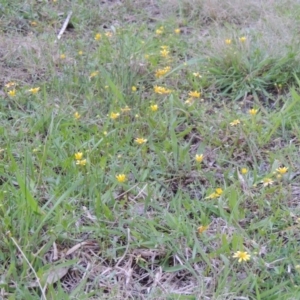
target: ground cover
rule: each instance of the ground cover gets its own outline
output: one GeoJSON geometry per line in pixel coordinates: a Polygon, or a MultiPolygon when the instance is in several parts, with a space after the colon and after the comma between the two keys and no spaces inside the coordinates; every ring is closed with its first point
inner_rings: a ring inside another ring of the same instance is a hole
{"type": "Polygon", "coordinates": [[[0,294],[3,299],[298,299],[300,279],[299,244],[300,211],[299,158],[300,117],[299,18],[300,5],[292,1],[194,1],[85,1],[2,1],[0,5],[0,114],[0,186],[0,294]],[[57,35],[70,10],[72,14],[68,27],[59,41],[57,35]]]}

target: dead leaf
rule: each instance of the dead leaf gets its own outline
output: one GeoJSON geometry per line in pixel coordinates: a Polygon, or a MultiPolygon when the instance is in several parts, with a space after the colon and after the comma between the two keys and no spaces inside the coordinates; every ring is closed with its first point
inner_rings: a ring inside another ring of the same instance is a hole
{"type": "Polygon", "coordinates": [[[52,284],[58,281],[65,276],[68,272],[69,268],[67,267],[63,267],[59,268],[54,268],[50,270],[46,273],[43,275],[43,279],[45,279],[46,284],[52,284]]]}

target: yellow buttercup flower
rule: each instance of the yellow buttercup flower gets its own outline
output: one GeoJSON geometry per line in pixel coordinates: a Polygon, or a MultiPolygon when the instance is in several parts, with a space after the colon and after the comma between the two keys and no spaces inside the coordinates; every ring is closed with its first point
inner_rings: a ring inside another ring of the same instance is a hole
{"type": "Polygon", "coordinates": [[[131,88],[132,92],[133,92],[137,91],[137,87],[136,86],[132,86],[131,88]]]}
{"type": "Polygon", "coordinates": [[[194,102],[194,98],[188,98],[184,103],[188,105],[192,105],[194,102]]]}
{"type": "Polygon", "coordinates": [[[119,119],[120,114],[118,113],[114,113],[113,111],[110,115],[110,118],[113,120],[117,119],[118,117],[119,119]]]}
{"type": "Polygon", "coordinates": [[[15,97],[16,95],[16,90],[14,89],[9,91],[8,90],[8,95],[11,97],[15,97]]]}
{"type": "Polygon", "coordinates": [[[156,34],[159,35],[161,35],[163,33],[164,29],[164,28],[162,25],[160,28],[156,30],[156,34]]]}
{"type": "Polygon", "coordinates": [[[61,58],[62,60],[66,58],[66,55],[65,54],[61,54],[60,56],[60,60],[61,58]]]}
{"type": "Polygon", "coordinates": [[[7,82],[9,83],[5,84],[5,87],[8,88],[15,86],[16,86],[16,83],[14,82],[7,82]]]}
{"type": "Polygon", "coordinates": [[[180,34],[181,32],[180,28],[177,28],[173,31],[177,34],[180,34]]]}
{"type": "Polygon", "coordinates": [[[154,92],[158,94],[167,94],[171,93],[171,90],[169,89],[167,89],[163,87],[158,86],[154,86],[154,92]]]}
{"type": "Polygon", "coordinates": [[[147,139],[141,138],[136,138],[135,141],[136,143],[141,145],[142,144],[146,143],[147,141],[147,139]]]}
{"type": "Polygon", "coordinates": [[[205,198],[208,199],[214,199],[219,197],[223,194],[223,190],[220,188],[216,188],[215,191],[216,192],[214,192],[207,197],[205,198]]]}
{"type": "Polygon", "coordinates": [[[155,77],[159,78],[163,76],[167,73],[170,72],[171,68],[168,66],[162,69],[158,69],[155,73],[155,77]]]}
{"type": "Polygon", "coordinates": [[[270,178],[264,178],[262,182],[264,187],[268,186],[273,184],[275,182],[270,178]]]}
{"type": "Polygon", "coordinates": [[[227,45],[230,45],[232,41],[230,40],[232,39],[226,39],[225,42],[227,45]]]}
{"type": "Polygon", "coordinates": [[[277,168],[276,171],[281,175],[283,175],[287,173],[288,169],[287,167],[279,167],[281,168],[277,168]]]}
{"type": "Polygon", "coordinates": [[[231,122],[230,123],[231,126],[235,126],[239,124],[240,124],[240,120],[239,119],[235,119],[237,120],[234,120],[231,122]]]}
{"type": "Polygon", "coordinates": [[[241,171],[242,174],[247,174],[248,173],[248,169],[246,168],[242,168],[241,171]]]}
{"type": "Polygon", "coordinates": [[[82,152],[78,152],[74,154],[75,158],[75,160],[81,160],[83,156],[83,153],[82,152]]]}
{"type": "Polygon", "coordinates": [[[201,94],[200,92],[196,91],[191,91],[191,93],[190,91],[188,95],[191,97],[196,98],[200,98],[201,94]]]}
{"type": "Polygon", "coordinates": [[[206,226],[201,225],[201,226],[198,227],[197,230],[199,234],[200,234],[206,231],[209,227],[208,225],[206,226]]]}
{"type": "Polygon", "coordinates": [[[99,71],[93,71],[95,72],[91,72],[89,76],[90,79],[98,75],[99,73],[99,71]]]}
{"type": "Polygon", "coordinates": [[[165,49],[164,49],[160,51],[160,53],[163,58],[167,58],[169,54],[169,51],[165,49]]]}
{"type": "Polygon", "coordinates": [[[246,41],[246,37],[244,36],[239,38],[240,42],[245,42],[246,41]]]}
{"type": "Polygon", "coordinates": [[[94,40],[99,41],[101,38],[101,34],[99,33],[97,33],[94,38],[94,40]]]}
{"type": "Polygon", "coordinates": [[[238,261],[239,263],[245,261],[245,262],[250,260],[251,256],[251,255],[246,252],[242,251],[237,251],[233,256],[233,258],[238,258],[238,261]]]}
{"type": "Polygon", "coordinates": [[[37,88],[32,88],[27,91],[31,92],[33,94],[37,94],[39,92],[40,88],[41,87],[35,87],[37,88]]]}
{"type": "Polygon", "coordinates": [[[120,183],[124,183],[127,179],[126,175],[124,174],[119,174],[115,176],[118,182],[120,183]]]}
{"type": "Polygon", "coordinates": [[[158,109],[158,105],[156,104],[154,104],[150,106],[151,111],[156,112],[158,109]]]}
{"type": "Polygon", "coordinates": [[[30,25],[34,27],[37,26],[37,22],[36,21],[32,21],[31,20],[30,25]]]}
{"type": "Polygon", "coordinates": [[[218,188],[215,190],[216,194],[220,195],[218,196],[222,195],[223,191],[222,188],[218,188]]]}
{"type": "Polygon", "coordinates": [[[259,109],[255,109],[253,108],[248,111],[250,115],[255,116],[257,114],[258,110],[259,109]]]}
{"type": "Polygon", "coordinates": [[[203,154],[196,154],[195,158],[196,162],[201,163],[202,162],[204,157],[203,154]]]}
{"type": "Polygon", "coordinates": [[[78,120],[79,118],[80,120],[81,115],[77,112],[74,113],[74,118],[78,120]]]}
{"type": "Polygon", "coordinates": [[[83,51],[78,51],[78,55],[83,55],[83,51]]]}
{"type": "Polygon", "coordinates": [[[78,160],[76,161],[76,165],[85,166],[87,162],[87,160],[85,159],[81,159],[83,160],[78,160]]]}
{"type": "Polygon", "coordinates": [[[199,72],[194,72],[193,75],[195,77],[201,78],[202,77],[199,72]]]}

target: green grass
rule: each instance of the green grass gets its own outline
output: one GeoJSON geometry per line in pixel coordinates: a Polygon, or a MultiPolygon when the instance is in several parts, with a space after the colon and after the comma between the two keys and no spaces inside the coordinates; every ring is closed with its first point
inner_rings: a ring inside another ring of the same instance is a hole
{"type": "Polygon", "coordinates": [[[3,1],[1,5],[1,49],[0,140],[0,290],[2,299],[298,299],[300,282],[299,229],[300,219],[299,194],[300,83],[298,48],[299,6],[292,1],[276,2],[269,10],[259,1],[238,0],[219,3],[215,1],[156,1],[150,5],[147,1],[106,2],[77,0],[69,2],[3,1]],[[73,10],[70,27],[57,42],[56,36],[69,10],[73,10]],[[246,251],[251,257],[249,261],[240,263],[232,256],[238,251],[246,251]],[[155,86],[170,90],[164,94],[155,93],[155,86]],[[155,73],[167,67],[171,69],[158,78],[155,73]],[[115,176],[125,174],[125,182],[119,182],[115,176]],[[288,172],[278,177],[281,167],[286,167],[288,172]],[[74,155],[82,152],[82,159],[77,161],[74,155]],[[202,94],[198,97],[188,95],[196,91],[202,94]],[[204,156],[201,162],[195,159],[197,154],[204,156]],[[249,114],[250,109],[257,109],[257,114],[249,114]],[[145,139],[144,143],[138,144],[136,139],[145,139]],[[97,33],[101,34],[100,40],[94,39],[97,33]],[[206,230],[200,231],[199,226],[207,226],[206,230]],[[29,90],[38,87],[36,94],[29,90]],[[15,86],[6,86],[10,82],[15,82],[15,86]],[[164,49],[169,52],[164,58],[164,49]]]}

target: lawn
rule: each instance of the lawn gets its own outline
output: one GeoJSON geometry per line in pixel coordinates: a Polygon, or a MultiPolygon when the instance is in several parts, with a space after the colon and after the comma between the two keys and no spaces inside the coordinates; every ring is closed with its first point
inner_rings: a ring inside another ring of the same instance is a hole
{"type": "Polygon", "coordinates": [[[300,183],[300,57],[299,53],[300,3],[290,0],[184,0],[64,1],[2,0],[0,4],[0,186],[0,299],[100,299],[211,300],[300,300],[300,183]],[[68,27],[61,31],[65,20],[68,27]]]}

